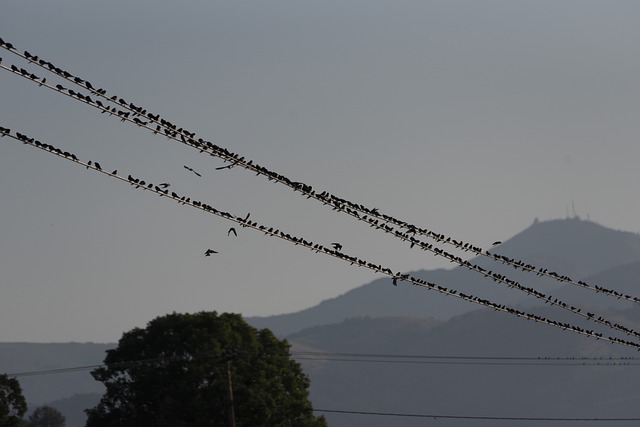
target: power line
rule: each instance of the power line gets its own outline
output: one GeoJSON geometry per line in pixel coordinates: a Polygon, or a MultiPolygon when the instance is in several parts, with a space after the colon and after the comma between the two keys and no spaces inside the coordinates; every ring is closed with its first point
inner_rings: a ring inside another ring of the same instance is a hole
{"type": "Polygon", "coordinates": [[[298,360],[312,360],[336,362],[388,363],[395,364],[431,364],[454,365],[481,365],[504,366],[640,366],[640,358],[630,357],[529,357],[485,356],[414,355],[336,352],[300,352],[292,351],[292,356],[298,360]]]}
{"type": "MultiPolygon", "coordinates": [[[[417,233],[416,229],[403,233],[386,224],[381,224],[375,215],[361,217],[357,211],[344,206],[354,204],[325,192],[319,195],[314,192],[311,186],[301,183],[294,183],[294,189],[308,195],[309,198],[322,199],[323,204],[332,205],[336,211],[345,212],[361,221],[367,222],[370,226],[390,234],[406,242],[410,242],[410,248],[416,246],[421,249],[443,257],[454,263],[491,279],[495,282],[504,284],[550,304],[585,318],[640,338],[640,334],[619,324],[612,324],[601,316],[597,317],[592,313],[587,312],[583,313],[581,309],[565,303],[555,298],[548,297],[533,288],[523,286],[519,282],[470,262],[432,245],[416,239],[410,232],[417,233]]],[[[111,115],[115,115],[123,121],[128,121],[149,130],[153,130],[147,123],[134,116],[148,113],[140,107],[129,105],[121,98],[119,104],[131,111],[126,112],[112,107],[111,109],[95,102],[89,97],[58,85],[54,87],[41,81],[39,77],[15,66],[10,68],[0,65],[0,67],[29,80],[36,82],[64,95],[71,97],[111,115]],[[130,112],[134,110],[134,115],[130,118],[130,112]]],[[[197,143],[190,132],[187,138],[182,134],[178,140],[178,131],[170,130],[176,128],[171,123],[161,119],[162,126],[165,126],[164,136],[209,154],[229,161],[233,160],[232,166],[245,160],[226,150],[200,139],[197,143]]],[[[270,179],[289,185],[292,180],[249,162],[245,163],[259,175],[264,174],[270,179]]],[[[633,297],[596,286],[592,288],[581,280],[578,284],[594,291],[633,301],[633,297]]],[[[547,269],[541,269],[535,274],[551,276],[562,282],[570,279],[552,272],[547,274],[547,269]]],[[[78,78],[71,79],[71,74],[53,67],[63,77],[77,85],[85,81],[78,78]]],[[[439,234],[436,240],[450,241],[451,239],[439,234]]],[[[509,259],[505,257],[498,257],[502,263],[510,263],[509,259]]],[[[468,244],[461,245],[452,241],[466,250],[471,250],[468,244]]],[[[395,222],[385,216],[384,221],[395,222]]],[[[100,90],[95,93],[104,97],[100,90]]],[[[398,277],[393,277],[394,284],[398,277]]],[[[365,208],[360,205],[362,213],[365,208]]],[[[155,134],[160,131],[156,127],[155,134]]]]}
{"type": "Polygon", "coordinates": [[[381,416],[394,417],[428,418],[437,419],[456,419],[479,420],[510,421],[570,421],[574,422],[578,421],[585,422],[612,422],[610,421],[623,422],[640,421],[640,418],[621,418],[587,417],[583,418],[573,417],[517,417],[495,416],[474,416],[454,415],[432,414],[403,413],[393,412],[356,411],[352,410],[321,409],[314,408],[314,412],[344,414],[381,416]]]}
{"type": "MultiPolygon", "coordinates": [[[[618,330],[630,335],[640,338],[640,334],[631,329],[616,323],[612,323],[600,316],[596,317],[593,313],[583,312],[581,309],[565,303],[557,298],[552,298],[530,287],[525,287],[518,282],[500,274],[485,269],[479,266],[427,243],[421,242],[405,233],[401,233],[386,225],[379,225],[378,220],[370,221],[372,226],[393,234],[402,240],[411,241],[411,247],[417,246],[424,250],[446,258],[470,270],[481,274],[485,277],[490,277],[494,282],[501,283],[521,291],[545,302],[582,317],[618,330]]],[[[110,110],[93,104],[93,100],[76,92],[68,91],[59,85],[55,88],[47,84],[40,82],[40,84],[71,97],[76,98],[86,104],[100,109],[104,112],[114,113],[124,121],[130,121],[142,127],[151,128],[137,118],[129,119],[128,114],[116,109],[110,110]]],[[[30,74],[24,69],[18,69],[14,66],[10,69],[0,64],[0,68],[7,69],[13,73],[33,81],[38,81],[38,77],[30,74]]],[[[211,148],[210,154],[219,157],[220,148],[212,144],[206,148],[204,142],[196,144],[202,153],[211,148]]],[[[324,204],[333,204],[335,210],[344,211],[353,214],[354,212],[343,206],[343,201],[336,203],[332,195],[324,204]]],[[[274,179],[275,174],[263,168],[258,171],[258,174],[265,174],[274,179]]],[[[196,142],[191,138],[188,140],[181,136],[181,142],[187,145],[192,145],[196,142]]],[[[406,276],[399,272],[392,277],[394,285],[399,278],[406,276]]],[[[168,138],[177,140],[175,135],[167,134],[168,138]]],[[[313,193],[313,197],[319,198],[309,187],[309,194],[313,193]]],[[[228,151],[224,150],[224,157],[229,157],[228,151]]],[[[278,174],[278,180],[283,179],[289,180],[278,174]]],[[[606,292],[601,288],[596,287],[598,292],[606,292]]],[[[364,219],[356,213],[355,218],[364,219]]]]}
{"type": "MultiPolygon", "coordinates": [[[[333,361],[387,363],[427,364],[472,365],[521,366],[640,366],[640,363],[631,363],[640,361],[640,357],[589,357],[511,356],[468,356],[404,354],[382,353],[303,351],[290,351],[291,357],[296,360],[316,360],[333,361]]],[[[19,372],[6,374],[11,377],[22,377],[79,372],[107,367],[123,367],[169,361],[184,360],[179,356],[173,357],[162,357],[107,364],[85,365],[51,369],[19,372]]],[[[204,353],[192,356],[191,360],[206,358],[219,358],[226,357],[226,353],[204,353]]]]}
{"type": "MultiPolygon", "coordinates": [[[[615,337],[604,337],[602,333],[584,329],[566,322],[558,322],[544,317],[508,307],[470,294],[466,294],[414,277],[409,274],[395,273],[389,268],[347,254],[337,249],[331,249],[302,238],[296,237],[272,227],[270,228],[248,220],[248,216],[244,218],[236,216],[224,211],[220,211],[207,204],[173,192],[169,195],[169,191],[151,183],[135,178],[130,175],[126,178],[117,174],[116,171],[110,172],[105,171],[98,163],[80,161],[74,154],[64,151],[49,144],[43,143],[18,132],[12,133],[9,128],[0,127],[0,137],[7,136],[15,140],[34,147],[119,180],[127,182],[131,185],[171,199],[178,203],[190,206],[239,224],[259,231],[266,235],[278,238],[305,247],[313,252],[320,253],[340,259],[353,265],[392,277],[394,284],[399,280],[420,287],[433,290],[446,295],[458,298],[533,321],[594,338],[640,349],[640,344],[615,337]]],[[[604,324],[611,328],[621,330],[629,334],[640,336],[637,332],[618,324],[614,324],[602,318],[595,320],[604,324]]],[[[552,302],[550,298],[535,290],[530,290],[552,304],[559,305],[558,300],[552,302]]],[[[566,304],[562,303],[562,307],[567,308],[566,304]]]]}
{"type": "MultiPolygon", "coordinates": [[[[510,286],[518,283],[508,279],[504,276],[482,268],[415,238],[416,233],[444,244],[448,244],[462,250],[471,252],[537,275],[550,277],[560,282],[575,285],[599,293],[635,302],[640,302],[640,298],[635,297],[602,287],[590,285],[583,281],[574,279],[515,259],[485,251],[481,248],[411,224],[388,215],[381,214],[377,208],[370,208],[335,196],[327,192],[316,193],[311,186],[301,182],[291,180],[283,175],[271,171],[224,148],[219,147],[201,139],[195,140],[195,134],[177,126],[117,96],[107,97],[105,89],[95,89],[91,83],[55,66],[50,62],[31,54],[26,51],[22,55],[12,44],[0,39],[0,46],[12,53],[94,94],[125,109],[105,107],[101,101],[93,101],[90,97],[57,85],[56,87],[46,84],[46,79],[42,79],[22,68],[0,66],[6,70],[78,100],[88,105],[117,116],[124,121],[128,121],[196,149],[231,163],[219,169],[231,168],[237,165],[298,191],[309,198],[313,198],[327,205],[332,205],[335,211],[343,212],[384,232],[421,249],[446,258],[450,261],[510,286]],[[407,232],[400,232],[387,224],[391,223],[407,232]],[[156,123],[155,131],[148,123],[156,123]],[[145,117],[147,123],[137,117],[145,117]]],[[[584,316],[579,310],[569,310],[584,316]]]]}

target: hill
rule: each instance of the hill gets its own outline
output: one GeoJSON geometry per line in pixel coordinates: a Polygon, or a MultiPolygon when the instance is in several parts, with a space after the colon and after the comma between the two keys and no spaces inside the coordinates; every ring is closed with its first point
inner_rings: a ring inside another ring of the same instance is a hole
{"type": "MultiPolygon", "coordinates": [[[[640,399],[640,392],[636,386],[640,376],[637,366],[637,352],[601,341],[587,338],[482,308],[453,318],[446,322],[425,327],[420,319],[356,319],[326,328],[312,328],[289,337],[296,351],[302,341],[307,352],[311,347],[321,352],[350,348],[353,356],[342,350],[339,357],[317,356],[311,360],[300,360],[311,376],[311,395],[315,408],[335,410],[411,414],[432,414],[444,425],[469,426],[495,426],[500,421],[463,418],[472,417],[629,418],[640,417],[636,402],[640,399]],[[342,347],[346,334],[356,337],[376,337],[369,340],[354,340],[358,345],[342,347]],[[632,357],[632,360],[611,360],[612,357],[632,357]],[[335,339],[326,334],[330,328],[335,339]],[[386,332],[374,336],[380,328],[386,332]],[[447,416],[462,417],[447,420],[447,416]]],[[[425,418],[359,415],[327,413],[329,424],[335,427],[371,427],[391,425],[405,427],[425,425],[425,418]]],[[[633,311],[607,313],[610,317],[636,328],[640,325],[640,308],[633,311]]],[[[556,427],[565,426],[566,422],[548,420],[543,425],[556,427]]],[[[554,317],[553,309],[543,307],[537,314],[554,317]]],[[[598,425],[618,425],[613,422],[598,425]]]]}
{"type": "MultiPolygon", "coordinates": [[[[640,261],[640,235],[633,233],[613,230],[589,221],[572,218],[545,222],[536,221],[528,228],[492,250],[497,253],[557,272],[579,280],[596,273],[624,264],[640,261]]],[[[443,321],[476,308],[473,304],[411,286],[391,287],[391,279],[385,278],[372,281],[337,297],[324,301],[313,307],[293,313],[264,317],[251,317],[246,319],[256,327],[269,328],[282,337],[311,326],[336,323],[351,317],[382,317],[405,316],[430,317],[443,321]]],[[[505,304],[515,304],[528,301],[520,292],[499,285],[461,267],[451,269],[423,270],[410,273],[416,277],[505,304]]],[[[528,286],[533,286],[543,291],[556,290],[561,287],[558,283],[496,263],[485,257],[474,257],[470,261],[490,270],[503,274],[528,286]]]]}

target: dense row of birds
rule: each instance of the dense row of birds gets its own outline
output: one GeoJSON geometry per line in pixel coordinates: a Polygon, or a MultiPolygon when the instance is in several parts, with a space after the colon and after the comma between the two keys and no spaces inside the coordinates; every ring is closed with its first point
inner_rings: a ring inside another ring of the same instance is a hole
{"type": "MultiPolygon", "coordinates": [[[[560,300],[544,294],[530,287],[526,287],[517,282],[497,273],[487,271],[481,267],[468,261],[455,257],[461,265],[465,266],[471,270],[483,273],[486,277],[490,277],[496,282],[507,284],[508,286],[522,291],[543,301],[584,317],[631,335],[640,336],[631,329],[613,322],[613,324],[600,316],[595,317],[594,313],[584,312],[579,308],[569,305],[560,300]]],[[[165,189],[170,185],[167,183],[162,183],[156,186],[143,180],[141,181],[129,176],[128,181],[135,184],[136,188],[142,187],[153,188],[168,195],[170,193],[165,189]]],[[[69,157],[74,160],[77,160],[76,156],[67,152],[63,152],[59,149],[55,149],[56,153],[69,157]]],[[[437,248],[428,248],[439,253],[448,258],[455,256],[437,248]]],[[[52,146],[46,145],[34,140],[35,146],[42,146],[46,149],[52,150],[52,146]]],[[[340,251],[342,247],[341,243],[333,242],[332,245],[333,249],[340,251]]],[[[17,133],[18,140],[25,141],[30,140],[24,134],[17,133]]],[[[207,257],[219,252],[212,249],[208,249],[204,252],[207,257]]],[[[397,285],[397,280],[403,276],[399,274],[392,278],[393,285],[397,285]]],[[[1,134],[10,134],[10,130],[5,128],[0,128],[1,134]]],[[[228,232],[228,236],[232,233],[237,236],[237,231],[232,226],[228,232]]],[[[200,174],[188,166],[184,165],[184,168],[200,176],[200,174]]],[[[94,165],[96,169],[101,170],[100,164],[96,162],[94,165]]],[[[190,203],[190,199],[181,198],[182,202],[190,203]]],[[[418,245],[423,246],[425,242],[417,242],[418,245]]],[[[172,191],[171,196],[177,197],[176,193],[172,191]]],[[[112,175],[115,175],[117,171],[113,171],[112,175]]],[[[87,166],[91,166],[91,160],[87,166]]],[[[248,220],[249,216],[244,219],[248,220]]]]}
{"type": "MultiPolygon", "coordinates": [[[[116,95],[108,96],[106,90],[95,86],[87,80],[74,75],[27,51],[20,52],[11,44],[0,38],[0,47],[84,89],[88,90],[96,97],[102,98],[106,103],[58,84],[54,86],[46,83],[47,80],[14,65],[2,66],[0,58],[0,67],[6,70],[63,94],[125,121],[130,122],[171,139],[228,162],[228,165],[216,168],[217,170],[228,169],[238,166],[264,176],[269,180],[283,184],[309,198],[316,199],[336,211],[345,213],[377,229],[408,243],[412,249],[416,247],[447,259],[451,262],[479,273],[494,280],[522,290],[535,296],[528,288],[521,288],[517,282],[509,280],[504,276],[484,269],[418,238],[417,236],[427,237],[438,243],[450,245],[460,250],[483,256],[518,269],[554,279],[562,283],[572,284],[599,293],[634,302],[640,304],[640,298],[600,286],[590,284],[516,259],[485,250],[477,246],[412,224],[381,212],[376,208],[371,208],[336,196],[325,191],[317,193],[311,185],[292,180],[283,175],[270,170],[215,144],[197,137],[194,133],[177,126],[161,117],[116,95]]],[[[196,175],[201,176],[198,172],[193,171],[196,175]]]]}
{"type": "MultiPolygon", "coordinates": [[[[306,248],[314,252],[331,256],[353,265],[371,270],[390,277],[394,286],[400,281],[458,298],[536,322],[550,325],[560,329],[630,347],[640,350],[640,344],[635,342],[612,336],[605,336],[601,333],[579,327],[567,322],[556,321],[545,317],[509,307],[483,298],[461,292],[400,272],[395,272],[391,269],[380,264],[376,264],[342,252],[342,246],[337,242],[332,242],[330,247],[315,243],[306,239],[294,236],[273,227],[269,227],[250,220],[250,213],[242,217],[215,208],[211,205],[168,190],[169,183],[155,184],[129,175],[125,177],[118,174],[116,169],[109,173],[100,163],[93,161],[84,162],[74,154],[5,127],[0,127],[0,137],[8,137],[24,144],[32,146],[70,161],[127,183],[135,188],[153,192],[181,204],[196,208],[207,213],[215,215],[238,224],[242,227],[255,229],[266,235],[278,238],[306,248]]],[[[610,321],[602,317],[596,317],[590,313],[581,313],[581,311],[558,300],[530,288],[524,288],[526,292],[543,299],[550,304],[562,307],[614,329],[639,338],[640,334],[632,329],[610,321]]],[[[210,249],[205,252],[205,257],[217,252],[210,249]]],[[[236,230],[232,227],[227,234],[237,234],[236,230]]]]}

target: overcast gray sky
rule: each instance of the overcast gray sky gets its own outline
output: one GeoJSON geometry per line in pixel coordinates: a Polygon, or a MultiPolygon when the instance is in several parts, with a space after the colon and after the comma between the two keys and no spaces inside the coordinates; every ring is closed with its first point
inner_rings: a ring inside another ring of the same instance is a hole
{"type": "MultiPolygon", "coordinates": [[[[639,231],[640,203],[637,196],[640,120],[640,25],[640,3],[635,1],[273,1],[55,1],[7,0],[1,5],[0,37],[174,123],[284,175],[427,228],[485,247],[495,240],[504,240],[539,220],[562,218],[571,212],[618,230],[639,231]]],[[[278,314],[304,309],[377,278],[375,274],[246,229],[238,229],[238,238],[226,236],[231,223],[134,188],[4,137],[0,147],[0,341],[115,341],[121,333],[166,312],[209,310],[239,312],[246,316],[278,314]],[[202,256],[208,247],[221,252],[214,257],[202,256]]],[[[216,172],[223,162],[97,112],[84,105],[0,70],[0,124],[116,170],[155,182],[170,181],[171,189],[243,217],[249,211],[252,219],[325,245],[338,240],[348,253],[403,271],[447,266],[447,262],[413,249],[282,187],[238,168],[216,172]],[[188,164],[204,176],[199,178],[182,168],[188,164]]],[[[26,65],[2,49],[3,64],[26,65]]]]}

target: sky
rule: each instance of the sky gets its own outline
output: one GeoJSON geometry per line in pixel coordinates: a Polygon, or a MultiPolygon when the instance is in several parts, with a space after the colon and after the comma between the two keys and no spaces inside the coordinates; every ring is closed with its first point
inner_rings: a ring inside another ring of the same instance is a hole
{"type": "MultiPolygon", "coordinates": [[[[219,145],[283,175],[426,228],[484,247],[522,231],[535,221],[578,215],[614,229],[637,232],[640,207],[637,195],[640,120],[638,1],[430,1],[330,0],[321,2],[277,1],[61,1],[6,0],[0,15],[0,38],[26,50],[219,145]]],[[[230,222],[133,187],[4,137],[0,141],[0,341],[73,341],[114,342],[126,331],[167,313],[212,310],[262,316],[299,311],[381,276],[247,229],[238,228],[238,236],[227,236],[230,222]],[[220,253],[205,258],[209,247],[220,253]]],[[[401,271],[452,267],[447,262],[417,250],[243,169],[215,170],[225,163],[100,112],[0,69],[0,124],[112,169],[157,183],[170,182],[170,189],[235,214],[324,245],[340,241],[344,252],[401,271]],[[202,174],[201,179],[183,168],[185,164],[202,174]]],[[[15,64],[43,76],[44,72],[1,49],[3,65],[15,64]]]]}

